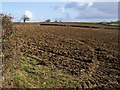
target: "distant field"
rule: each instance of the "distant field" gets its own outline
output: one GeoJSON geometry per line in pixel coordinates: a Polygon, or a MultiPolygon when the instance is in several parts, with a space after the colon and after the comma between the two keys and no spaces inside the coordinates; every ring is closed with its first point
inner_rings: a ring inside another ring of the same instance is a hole
{"type": "MultiPolygon", "coordinates": [[[[75,87],[84,88],[99,88],[103,87],[112,88],[118,88],[120,85],[120,76],[119,78],[120,72],[120,67],[118,57],[118,30],[117,28],[109,27],[104,27],[97,25],[93,25],[94,27],[79,27],[77,26],[81,24],[64,24],[60,26],[48,25],[42,25],[38,23],[37,24],[33,23],[35,24],[16,24],[14,28],[14,33],[10,38],[10,42],[6,42],[5,44],[7,48],[6,49],[12,48],[13,54],[12,52],[13,57],[12,58],[9,56],[5,58],[11,58],[11,60],[6,62],[5,73],[5,78],[4,87],[26,87],[39,88],[44,87],[42,88],[59,87],[72,87],[77,88],[75,87]],[[94,28],[96,27],[100,27],[98,28],[94,28]]],[[[85,26],[90,26],[92,25],[85,24],[83,25],[85,26]]]]}
{"type": "Polygon", "coordinates": [[[117,29],[118,29],[119,25],[118,23],[108,23],[110,24],[105,23],[101,23],[89,22],[90,23],[86,22],[80,22],[82,23],[76,22],[59,22],[61,23],[57,22],[58,23],[52,22],[32,22],[30,23],[14,23],[17,25],[30,25],[41,26],[39,25],[44,26],[65,26],[74,27],[87,28],[98,28],[102,29],[100,28],[105,29],[114,29],[112,30],[117,29]]]}

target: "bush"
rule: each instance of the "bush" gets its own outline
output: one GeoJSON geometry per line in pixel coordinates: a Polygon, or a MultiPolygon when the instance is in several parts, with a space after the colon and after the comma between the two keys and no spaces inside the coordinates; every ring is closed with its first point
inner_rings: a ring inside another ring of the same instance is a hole
{"type": "Polygon", "coordinates": [[[49,19],[45,20],[45,22],[52,22],[50,21],[52,20],[49,19]]]}
{"type": "Polygon", "coordinates": [[[10,36],[13,32],[13,26],[12,19],[13,17],[9,15],[1,14],[0,15],[0,22],[2,26],[3,30],[3,38],[10,36]]]}

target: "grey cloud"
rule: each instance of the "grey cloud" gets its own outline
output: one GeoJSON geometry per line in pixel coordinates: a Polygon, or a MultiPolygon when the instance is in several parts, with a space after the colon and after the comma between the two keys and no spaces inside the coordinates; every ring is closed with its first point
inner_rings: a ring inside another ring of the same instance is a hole
{"type": "Polygon", "coordinates": [[[79,12],[79,14],[74,18],[79,19],[106,19],[117,18],[117,15],[115,14],[110,14],[97,10],[99,9],[93,8],[88,8],[87,10],[79,12]]]}
{"type": "Polygon", "coordinates": [[[75,19],[106,19],[113,18],[117,18],[118,14],[118,3],[116,2],[94,2],[92,6],[88,7],[89,3],[86,3],[82,5],[81,5],[80,1],[78,4],[77,2],[75,3],[76,2],[72,3],[73,2],[66,4],[65,7],[66,9],[70,8],[69,9],[77,10],[75,11],[79,14],[76,16],[75,15],[75,19]]]}
{"type": "Polygon", "coordinates": [[[116,2],[92,2],[94,3],[90,6],[89,7],[89,3],[75,2],[71,2],[67,3],[64,7],[65,11],[64,15],[65,13],[64,17],[68,17],[69,20],[70,18],[72,19],[74,18],[75,20],[78,19],[76,20],[81,19],[104,19],[102,20],[107,19],[117,19],[118,17],[118,3],[116,2]],[[75,13],[76,11],[76,14],[73,14],[75,13]],[[72,16],[72,17],[69,16],[73,15],[72,16]],[[71,11],[74,11],[74,13],[73,12],[71,11]]]}
{"type": "Polygon", "coordinates": [[[76,7],[77,3],[78,2],[70,2],[66,4],[65,7],[66,8],[72,8],[76,7]]]}
{"type": "Polygon", "coordinates": [[[88,4],[89,3],[84,3],[84,4],[80,2],[69,2],[71,3],[67,3],[65,6],[66,9],[70,9],[83,10],[87,8],[88,4]],[[82,4],[83,4],[83,5],[82,6],[82,4]]]}
{"type": "Polygon", "coordinates": [[[93,6],[92,7],[96,8],[100,11],[108,13],[117,13],[118,11],[118,3],[116,2],[97,2],[93,3],[93,6]]]}

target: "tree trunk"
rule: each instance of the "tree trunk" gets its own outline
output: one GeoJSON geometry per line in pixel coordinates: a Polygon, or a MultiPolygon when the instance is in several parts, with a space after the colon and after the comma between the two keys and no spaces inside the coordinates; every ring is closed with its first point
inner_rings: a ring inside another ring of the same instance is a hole
{"type": "Polygon", "coordinates": [[[23,20],[24,24],[26,20],[24,18],[23,20]]]}

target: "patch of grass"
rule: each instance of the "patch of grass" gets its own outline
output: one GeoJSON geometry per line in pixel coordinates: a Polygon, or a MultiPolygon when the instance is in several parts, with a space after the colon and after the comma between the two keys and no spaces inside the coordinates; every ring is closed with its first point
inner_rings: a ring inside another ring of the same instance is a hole
{"type": "Polygon", "coordinates": [[[112,26],[119,26],[119,24],[114,23],[112,23],[108,25],[112,26]]]}
{"type": "Polygon", "coordinates": [[[80,86],[79,82],[80,83],[82,79],[81,79],[78,77],[70,75],[66,73],[65,72],[67,71],[63,71],[51,66],[40,65],[36,65],[36,64],[38,61],[29,57],[25,56],[24,55],[21,61],[21,68],[16,71],[15,73],[16,73],[14,77],[15,80],[17,84],[17,86],[21,87],[25,87],[29,88],[30,87],[35,88],[33,87],[38,88],[45,88],[60,87],[76,87],[76,86],[80,87],[80,86]]]}

